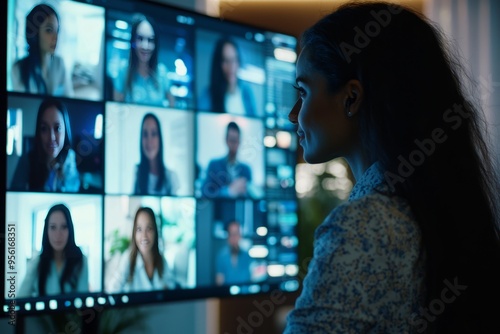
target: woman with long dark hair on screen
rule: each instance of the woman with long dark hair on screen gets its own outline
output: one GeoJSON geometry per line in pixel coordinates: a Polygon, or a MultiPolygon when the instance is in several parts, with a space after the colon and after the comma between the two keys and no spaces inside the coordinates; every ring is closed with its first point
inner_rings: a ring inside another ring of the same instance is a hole
{"type": "Polygon", "coordinates": [[[288,116],[297,127],[306,162],[323,163],[337,157],[346,157],[357,182],[347,202],[334,209],[315,233],[314,257],[310,263],[301,294],[288,318],[286,334],[304,333],[490,333],[498,331],[498,320],[500,246],[498,232],[498,182],[484,135],[485,125],[479,102],[467,95],[460,75],[463,71],[454,55],[447,50],[441,32],[421,15],[401,6],[370,2],[362,4],[347,4],[320,20],[303,34],[296,75],[297,87],[300,97],[288,116]]]}
{"type": "Polygon", "coordinates": [[[43,231],[41,254],[30,262],[24,279],[21,285],[18,297],[34,297],[52,295],[65,294],[73,292],[89,292],[87,259],[82,253],[81,249],[75,244],[74,226],[69,209],[63,204],[57,204],[50,208],[45,219],[45,223],[43,231]]]}
{"type": "Polygon", "coordinates": [[[236,76],[241,64],[241,54],[237,44],[234,40],[228,37],[221,37],[217,42],[215,46],[212,58],[209,87],[207,92],[200,98],[198,108],[202,110],[210,110],[214,112],[235,114],[252,116],[256,116],[256,108],[253,94],[250,87],[236,76]]]}
{"type": "Polygon", "coordinates": [[[60,26],[59,16],[51,6],[44,4],[39,4],[32,9],[26,18],[25,35],[28,46],[28,55],[24,58],[19,60],[13,65],[12,72],[12,82],[14,91],[19,91],[38,94],[61,96],[73,96],[73,88],[67,76],[63,59],[55,54],[60,26]]]}
{"type": "Polygon", "coordinates": [[[140,104],[144,104],[173,107],[175,102],[173,96],[169,91],[170,85],[167,75],[167,71],[166,67],[158,62],[159,46],[158,31],[152,19],[147,17],[142,14],[135,14],[132,20],[129,59],[128,68],[120,73],[115,83],[114,100],[140,104]]]}
{"type": "Polygon", "coordinates": [[[147,113],[143,118],[141,127],[140,140],[140,162],[137,168],[136,175],[136,180],[134,190],[134,194],[139,195],[160,195],[167,196],[175,194],[179,186],[179,182],[176,173],[166,168],[163,158],[163,141],[160,123],[157,117],[151,113],[147,113]]]}
{"type": "Polygon", "coordinates": [[[76,165],[76,155],[74,151],[71,147],[71,130],[68,112],[63,102],[57,99],[51,98],[47,98],[40,104],[37,115],[35,135],[32,150],[23,154],[16,168],[11,184],[10,190],[76,192],[80,189],[80,177],[76,165]]]}
{"type": "Polygon", "coordinates": [[[111,281],[108,285],[109,292],[127,292],[157,290],[172,289],[176,288],[176,283],[170,271],[166,262],[159,249],[159,239],[155,213],[148,207],[140,207],[135,214],[131,240],[128,253],[123,256],[121,261],[120,268],[112,277],[111,281]]]}

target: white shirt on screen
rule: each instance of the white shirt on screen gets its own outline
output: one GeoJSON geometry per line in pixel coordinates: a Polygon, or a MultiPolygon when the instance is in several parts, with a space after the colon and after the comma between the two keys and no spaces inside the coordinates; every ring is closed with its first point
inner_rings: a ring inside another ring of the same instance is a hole
{"type": "Polygon", "coordinates": [[[246,114],[245,107],[243,103],[243,98],[241,89],[237,86],[234,92],[232,93],[226,93],[225,98],[225,108],[228,113],[233,114],[240,115],[244,115],[246,114]]]}
{"type": "Polygon", "coordinates": [[[159,270],[155,269],[152,279],[149,278],[146,271],[142,255],[138,252],[132,280],[128,280],[130,265],[130,251],[128,250],[123,254],[122,254],[118,268],[112,275],[108,287],[108,292],[111,293],[160,290],[171,289],[176,289],[175,280],[171,273],[166,261],[162,256],[163,266],[163,272],[161,278],[158,271],[159,270]]]}

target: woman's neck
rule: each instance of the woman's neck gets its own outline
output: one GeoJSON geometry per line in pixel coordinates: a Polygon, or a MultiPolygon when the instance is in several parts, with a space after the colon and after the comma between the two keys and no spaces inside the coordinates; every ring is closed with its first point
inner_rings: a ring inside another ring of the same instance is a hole
{"type": "Polygon", "coordinates": [[[142,252],[140,253],[142,257],[145,264],[146,265],[152,265],[154,261],[152,252],[148,252],[142,253],[142,252]]]}
{"type": "Polygon", "coordinates": [[[350,167],[356,181],[357,182],[371,165],[373,162],[371,161],[367,152],[361,149],[354,151],[350,154],[345,157],[350,167]]]}
{"type": "Polygon", "coordinates": [[[146,271],[147,275],[150,279],[153,277],[154,273],[154,258],[152,252],[144,253],[146,254],[141,253],[144,263],[144,267],[146,271]]]}
{"type": "Polygon", "coordinates": [[[155,159],[149,161],[149,172],[154,175],[159,175],[159,169],[158,164],[155,159]]]}
{"type": "Polygon", "coordinates": [[[63,265],[65,260],[65,256],[63,251],[54,251],[53,255],[54,261],[56,265],[56,268],[59,270],[62,266],[63,265]]]}
{"type": "Polygon", "coordinates": [[[48,65],[52,56],[52,54],[45,52],[41,52],[40,57],[40,63],[42,71],[45,70],[45,69],[48,65]]]}
{"type": "Polygon", "coordinates": [[[144,77],[148,77],[150,75],[149,64],[147,63],[140,62],[139,64],[138,62],[138,66],[137,70],[140,76],[144,77]]]}
{"type": "Polygon", "coordinates": [[[237,86],[237,81],[232,81],[234,82],[228,82],[227,92],[231,94],[235,93],[237,86]]]}

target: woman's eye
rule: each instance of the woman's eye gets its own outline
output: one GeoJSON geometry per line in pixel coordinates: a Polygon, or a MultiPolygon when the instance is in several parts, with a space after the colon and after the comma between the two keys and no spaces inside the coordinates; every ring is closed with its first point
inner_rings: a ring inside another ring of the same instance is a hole
{"type": "Polygon", "coordinates": [[[293,85],[293,89],[294,88],[299,92],[299,96],[302,97],[304,97],[306,92],[305,92],[304,88],[301,87],[296,85],[293,85]]]}

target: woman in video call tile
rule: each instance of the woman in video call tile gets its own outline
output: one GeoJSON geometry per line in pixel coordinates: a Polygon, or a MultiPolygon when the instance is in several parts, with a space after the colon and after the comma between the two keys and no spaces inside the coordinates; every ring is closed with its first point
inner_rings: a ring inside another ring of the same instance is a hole
{"type": "Polygon", "coordinates": [[[57,45],[59,29],[59,16],[53,8],[44,4],[40,4],[33,8],[26,18],[25,34],[28,47],[28,56],[16,62],[13,66],[11,74],[12,78],[13,90],[18,91],[39,94],[59,96],[73,96],[73,89],[71,83],[66,73],[64,62],[62,58],[54,54],[57,45]]]}
{"type": "Polygon", "coordinates": [[[114,92],[113,97],[115,101],[140,104],[154,105],[168,107],[174,107],[174,100],[173,96],[169,91],[170,86],[165,65],[158,63],[159,41],[153,21],[142,14],[136,14],[133,18],[130,44],[129,65],[121,71],[114,83],[114,92]]]}
{"type": "Polygon", "coordinates": [[[250,87],[244,82],[237,78],[237,73],[241,64],[241,56],[236,42],[229,38],[225,37],[218,40],[214,50],[212,61],[209,87],[199,100],[198,108],[202,110],[208,110],[233,114],[255,116],[256,112],[254,97],[250,87]]]}
{"type": "Polygon", "coordinates": [[[89,291],[87,258],[82,253],[81,249],[75,244],[74,227],[69,209],[63,204],[58,204],[51,207],[46,217],[43,232],[41,254],[33,259],[28,263],[25,277],[21,285],[18,295],[19,298],[62,294],[74,292],[87,292],[89,291]]]}
{"type": "Polygon", "coordinates": [[[176,288],[176,283],[172,275],[164,258],[159,251],[159,243],[158,230],[155,215],[152,209],[148,207],[142,207],[137,210],[135,216],[131,240],[129,250],[123,254],[119,266],[119,270],[114,273],[108,286],[109,292],[127,292],[157,290],[172,289],[176,288]]]}
{"type": "Polygon", "coordinates": [[[76,163],[76,154],[71,148],[71,131],[68,113],[64,104],[59,100],[52,98],[48,98],[41,103],[38,110],[33,148],[30,152],[23,154],[19,161],[11,183],[10,190],[77,192],[80,187],[80,178],[76,163]]]}
{"type": "Polygon", "coordinates": [[[179,187],[179,182],[176,173],[166,168],[163,159],[163,142],[160,124],[158,119],[153,113],[148,113],[143,117],[141,129],[140,142],[140,153],[141,159],[139,164],[136,169],[136,180],[134,190],[134,194],[139,195],[160,195],[167,196],[175,194],[179,187]]]}

